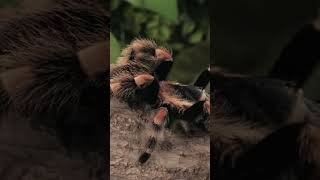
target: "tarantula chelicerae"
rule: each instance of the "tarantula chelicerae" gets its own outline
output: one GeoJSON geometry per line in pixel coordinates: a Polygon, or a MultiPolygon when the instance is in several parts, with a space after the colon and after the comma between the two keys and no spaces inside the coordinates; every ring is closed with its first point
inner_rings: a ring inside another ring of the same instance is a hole
{"type": "Polygon", "coordinates": [[[214,169],[216,179],[221,180],[254,180],[258,179],[269,180],[314,180],[320,178],[320,106],[317,102],[304,98],[301,86],[307,78],[316,62],[314,58],[319,57],[319,52],[320,32],[311,25],[307,25],[298,33],[284,50],[281,55],[269,77],[256,77],[226,73],[220,69],[214,68],[211,72],[213,91],[211,94],[212,110],[210,118],[210,127],[211,149],[213,153],[212,166],[214,169]],[[296,72],[296,76],[289,76],[293,73],[291,70],[291,62],[299,63],[307,68],[296,72]],[[304,58],[308,61],[305,66],[300,58],[304,58]],[[279,79],[292,80],[290,81],[279,80],[279,79]]]}
{"type": "MultiPolygon", "coordinates": [[[[145,113],[155,110],[154,115],[150,121],[153,134],[148,137],[144,151],[140,156],[138,161],[143,164],[148,160],[157,143],[157,135],[162,130],[165,125],[166,119],[171,120],[176,119],[183,120],[185,129],[189,132],[192,131],[191,124],[205,131],[205,124],[210,111],[210,106],[208,97],[204,90],[209,81],[209,78],[203,79],[204,75],[201,75],[194,85],[185,85],[174,82],[165,81],[173,62],[172,55],[168,50],[162,47],[158,47],[153,41],[145,39],[135,39],[128,47],[124,49],[116,64],[112,65],[110,73],[110,86],[112,97],[128,104],[132,109],[139,110],[145,113]]],[[[208,73],[206,69],[202,74],[208,73]]]]}

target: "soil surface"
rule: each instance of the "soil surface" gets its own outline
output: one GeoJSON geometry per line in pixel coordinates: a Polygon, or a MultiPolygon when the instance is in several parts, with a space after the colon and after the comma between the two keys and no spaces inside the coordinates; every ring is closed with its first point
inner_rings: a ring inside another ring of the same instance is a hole
{"type": "Polygon", "coordinates": [[[156,148],[147,162],[142,165],[137,164],[137,159],[144,146],[146,129],[139,119],[138,113],[131,111],[126,106],[116,107],[118,103],[111,104],[110,145],[111,158],[110,167],[111,180],[133,180],[137,179],[141,180],[154,179],[195,180],[193,179],[202,180],[210,179],[210,138],[206,135],[199,137],[187,137],[180,135],[174,134],[168,130],[164,132],[162,140],[156,148]]]}

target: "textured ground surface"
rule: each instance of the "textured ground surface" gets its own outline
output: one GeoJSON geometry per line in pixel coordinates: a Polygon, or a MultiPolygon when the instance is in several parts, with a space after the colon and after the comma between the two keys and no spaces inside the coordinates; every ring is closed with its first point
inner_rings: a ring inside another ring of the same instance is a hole
{"type": "Polygon", "coordinates": [[[147,163],[141,166],[136,164],[137,157],[143,146],[143,140],[144,126],[139,122],[136,114],[126,108],[117,108],[111,105],[111,122],[110,126],[111,138],[111,151],[110,172],[112,180],[137,179],[141,180],[148,179],[171,179],[180,180],[197,179],[201,180],[205,179],[209,179],[209,172],[210,168],[209,161],[210,157],[209,136],[188,138],[175,135],[166,130],[163,143],[158,146],[147,163]]]}

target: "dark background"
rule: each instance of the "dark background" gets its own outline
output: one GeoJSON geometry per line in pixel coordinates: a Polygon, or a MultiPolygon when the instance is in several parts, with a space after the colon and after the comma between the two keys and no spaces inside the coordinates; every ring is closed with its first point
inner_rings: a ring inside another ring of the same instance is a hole
{"type": "MultiPolygon", "coordinates": [[[[316,12],[318,1],[314,0],[249,0],[243,0],[239,1],[231,0],[216,0],[211,3],[212,10],[211,14],[212,18],[212,48],[211,53],[213,64],[219,66],[223,67],[233,72],[240,73],[258,75],[265,75],[270,69],[282,50],[295,33],[303,27],[306,23],[310,23],[316,12]]],[[[320,85],[319,87],[320,73],[318,66],[315,72],[306,84],[304,88],[306,96],[316,99],[320,99],[320,85]]]]}

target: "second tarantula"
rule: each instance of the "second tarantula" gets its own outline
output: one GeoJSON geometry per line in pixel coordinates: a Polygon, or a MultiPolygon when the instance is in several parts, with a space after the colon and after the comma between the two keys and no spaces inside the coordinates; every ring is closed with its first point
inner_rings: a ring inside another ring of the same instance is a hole
{"type": "Polygon", "coordinates": [[[147,113],[151,111],[155,111],[149,123],[152,133],[148,138],[143,152],[139,157],[138,161],[142,164],[148,160],[157,143],[157,136],[164,128],[168,121],[176,119],[181,121],[185,130],[189,133],[193,131],[192,127],[206,131],[206,126],[207,120],[210,110],[210,104],[209,99],[204,89],[209,82],[209,69],[203,71],[196,81],[194,85],[185,85],[175,82],[165,80],[173,64],[172,53],[165,48],[158,47],[156,43],[150,40],[144,39],[136,39],[126,48],[122,51],[121,55],[118,59],[117,63],[111,66],[110,77],[110,81],[111,97],[119,100],[128,104],[130,108],[147,113]]]}

